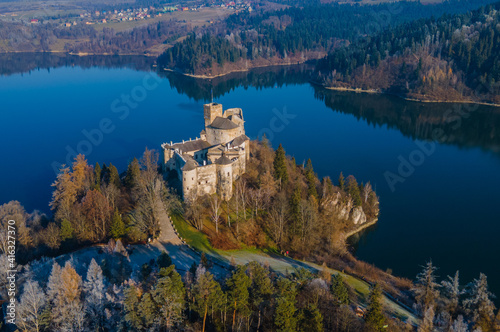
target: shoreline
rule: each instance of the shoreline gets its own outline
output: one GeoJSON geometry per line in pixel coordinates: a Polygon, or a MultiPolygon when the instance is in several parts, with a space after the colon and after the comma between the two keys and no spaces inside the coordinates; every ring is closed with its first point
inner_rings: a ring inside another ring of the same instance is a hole
{"type": "Polygon", "coordinates": [[[407,101],[423,103],[437,103],[454,104],[452,103],[461,104],[474,104],[488,106],[496,107],[500,107],[500,104],[484,102],[469,100],[452,100],[448,101],[442,100],[422,99],[406,97],[402,95],[390,93],[374,89],[349,88],[339,87],[329,87],[324,85],[320,83],[310,81],[311,83],[319,85],[326,89],[330,90],[360,93],[376,94],[385,95],[392,95],[407,101]]]}
{"type": "Polygon", "coordinates": [[[374,225],[378,222],[378,218],[375,218],[374,220],[367,222],[363,223],[365,224],[360,225],[360,227],[355,230],[350,231],[345,234],[345,239],[347,239],[354,235],[355,235],[368,228],[374,225]]]}
{"type": "Polygon", "coordinates": [[[282,63],[265,65],[259,66],[255,66],[249,67],[245,69],[236,70],[232,70],[228,72],[216,75],[201,75],[185,73],[181,71],[168,68],[163,68],[164,71],[172,72],[181,75],[194,78],[201,79],[212,79],[229,75],[235,73],[247,72],[252,70],[255,69],[271,67],[286,66],[294,66],[304,64],[310,60],[305,60],[307,61],[299,61],[295,63],[282,63]]]}
{"type": "Polygon", "coordinates": [[[115,53],[93,53],[81,52],[77,53],[64,51],[50,50],[52,51],[0,51],[0,54],[17,54],[21,53],[30,54],[28,53],[35,54],[41,54],[45,53],[56,54],[60,54],[76,56],[82,57],[89,56],[138,56],[153,57],[157,57],[157,55],[148,53],[147,54],[125,53],[113,54],[115,53]]]}
{"type": "MultiPolygon", "coordinates": [[[[452,100],[448,101],[442,100],[422,99],[406,97],[402,95],[395,94],[375,89],[349,88],[345,87],[330,87],[318,82],[312,81],[309,83],[317,85],[329,90],[348,92],[363,93],[385,95],[392,95],[407,101],[423,103],[435,103],[454,104],[452,103],[461,104],[474,104],[495,107],[500,107],[500,104],[468,100],[452,100]]],[[[308,61],[301,61],[303,62],[291,63],[284,63],[251,67],[245,69],[228,71],[230,72],[214,75],[201,75],[185,73],[181,71],[168,68],[164,68],[162,70],[197,79],[212,79],[229,75],[229,74],[236,73],[247,72],[254,69],[281,66],[292,66],[306,63],[308,61]]]]}

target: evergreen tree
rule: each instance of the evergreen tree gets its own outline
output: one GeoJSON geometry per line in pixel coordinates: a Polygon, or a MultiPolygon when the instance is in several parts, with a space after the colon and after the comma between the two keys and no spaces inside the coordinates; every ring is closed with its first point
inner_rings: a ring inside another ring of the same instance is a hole
{"type": "Polygon", "coordinates": [[[114,239],[118,239],[123,237],[126,233],[126,228],[125,223],[124,223],[122,218],[117,209],[115,209],[111,223],[110,230],[110,234],[114,239]]]}
{"type": "Polygon", "coordinates": [[[94,182],[93,189],[100,190],[101,180],[101,168],[98,162],[96,162],[94,169],[94,182]]]}
{"type": "Polygon", "coordinates": [[[294,283],[288,279],[284,278],[280,278],[277,285],[278,289],[276,296],[276,306],[274,318],[274,322],[277,332],[296,332],[297,330],[296,301],[297,291],[296,287],[294,283]]]}
{"type": "Polygon", "coordinates": [[[333,185],[331,180],[330,177],[326,176],[328,177],[324,177],[322,183],[322,197],[325,197],[333,193],[333,185]]]}
{"type": "Polygon", "coordinates": [[[229,301],[233,310],[232,325],[234,331],[236,320],[236,315],[248,316],[250,312],[249,307],[249,294],[248,290],[251,284],[251,279],[245,274],[246,267],[242,266],[238,266],[230,278],[226,281],[226,285],[228,288],[227,292],[229,301]]]}
{"type": "Polygon", "coordinates": [[[142,321],[142,328],[146,330],[152,329],[154,324],[158,320],[160,316],[157,304],[155,302],[151,293],[146,291],[141,297],[140,301],[138,305],[138,310],[139,316],[142,321]]]}
{"type": "Polygon", "coordinates": [[[350,302],[348,290],[343,280],[342,274],[338,273],[337,274],[332,276],[332,284],[331,288],[332,290],[332,294],[337,303],[341,305],[349,305],[350,302]]]}
{"type": "Polygon", "coordinates": [[[225,297],[218,282],[214,280],[213,275],[208,272],[203,273],[198,275],[196,282],[193,287],[192,293],[194,298],[193,309],[198,313],[200,317],[203,317],[203,325],[202,332],[205,331],[207,315],[210,309],[214,310],[218,310],[220,308],[221,300],[225,297]]]}
{"type": "Polygon", "coordinates": [[[339,183],[338,188],[339,186],[340,190],[345,190],[345,180],[343,175],[342,172],[341,172],[339,176],[338,183],[339,183]]]}
{"type": "Polygon", "coordinates": [[[160,269],[160,278],[158,279],[153,292],[155,301],[159,306],[162,319],[162,325],[168,330],[182,322],[182,315],[185,305],[185,300],[186,292],[180,275],[175,270],[175,266],[171,265],[168,267],[160,269]]]}
{"type": "Polygon", "coordinates": [[[60,237],[61,241],[69,240],[73,239],[74,236],[74,232],[72,224],[66,219],[63,219],[61,223],[60,230],[60,237]]]}
{"type": "Polygon", "coordinates": [[[316,176],[315,176],[312,164],[311,159],[308,159],[305,170],[305,174],[308,185],[308,197],[313,197],[317,198],[318,194],[316,186],[316,176]]]}
{"type": "Polygon", "coordinates": [[[124,181],[125,186],[130,189],[134,188],[137,184],[137,182],[140,176],[140,168],[139,161],[134,156],[134,159],[129,163],[124,181]]]}
{"type": "Polygon", "coordinates": [[[261,265],[257,262],[253,261],[248,264],[248,270],[251,280],[250,293],[249,291],[251,305],[254,312],[257,312],[257,331],[259,330],[261,323],[261,319],[262,313],[265,308],[270,306],[271,297],[274,291],[272,282],[269,276],[269,272],[261,265]]]}
{"type": "Polygon", "coordinates": [[[354,176],[350,175],[347,179],[347,191],[350,196],[353,200],[354,206],[361,206],[362,203],[360,191],[358,184],[354,176]]]}
{"type": "Polygon", "coordinates": [[[281,144],[280,144],[278,148],[275,153],[274,162],[273,160],[274,171],[274,175],[277,180],[281,182],[281,187],[283,187],[283,185],[287,183],[288,179],[288,175],[286,163],[286,156],[285,151],[281,144]]]}
{"type": "Polygon", "coordinates": [[[472,316],[472,320],[474,323],[476,328],[481,328],[482,331],[488,331],[493,330],[495,305],[491,299],[495,296],[488,290],[487,276],[481,272],[479,278],[474,280],[468,287],[468,293],[469,297],[464,301],[464,305],[467,310],[472,316]]]}
{"type": "Polygon", "coordinates": [[[423,267],[423,271],[418,274],[416,279],[414,291],[417,302],[421,307],[424,312],[431,306],[435,306],[435,302],[439,297],[439,289],[438,291],[439,284],[436,283],[436,279],[435,272],[437,269],[432,263],[432,261],[430,261],[423,267]]]}
{"type": "Polygon", "coordinates": [[[121,183],[120,178],[118,171],[116,167],[110,163],[109,168],[108,166],[109,172],[109,179],[108,183],[111,184],[111,183],[115,185],[118,189],[119,188],[121,187],[121,183]]]}
{"type": "Polygon", "coordinates": [[[125,311],[124,319],[127,325],[128,330],[134,330],[138,331],[142,329],[142,322],[140,317],[138,313],[139,301],[139,294],[137,289],[135,286],[131,285],[124,290],[124,313],[125,311]]]}
{"type": "Polygon", "coordinates": [[[379,284],[375,284],[373,288],[371,289],[368,300],[367,313],[366,311],[365,320],[366,324],[372,329],[376,331],[384,331],[385,321],[385,317],[383,313],[383,309],[382,300],[383,302],[382,290],[379,284]]]}
{"type": "Polygon", "coordinates": [[[318,332],[324,332],[323,323],[323,318],[321,313],[316,304],[310,302],[307,307],[300,310],[299,319],[299,331],[318,332]]]}
{"type": "Polygon", "coordinates": [[[170,257],[167,252],[163,250],[159,256],[157,258],[157,264],[160,269],[169,267],[172,265],[172,261],[170,257]]]}

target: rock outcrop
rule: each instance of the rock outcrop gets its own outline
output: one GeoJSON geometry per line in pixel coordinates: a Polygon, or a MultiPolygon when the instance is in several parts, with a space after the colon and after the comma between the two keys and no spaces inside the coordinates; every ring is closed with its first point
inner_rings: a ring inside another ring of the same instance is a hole
{"type": "Polygon", "coordinates": [[[352,211],[351,215],[351,219],[354,225],[359,225],[364,224],[367,220],[366,214],[364,212],[361,206],[356,206],[352,211]]]}

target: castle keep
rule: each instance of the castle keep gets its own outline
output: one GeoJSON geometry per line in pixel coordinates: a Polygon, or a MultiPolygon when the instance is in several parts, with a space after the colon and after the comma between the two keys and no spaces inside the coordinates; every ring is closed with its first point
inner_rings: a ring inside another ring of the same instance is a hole
{"type": "Polygon", "coordinates": [[[195,140],[183,141],[179,143],[162,144],[164,160],[163,167],[164,171],[175,171],[182,186],[182,194],[185,200],[204,195],[218,193],[222,199],[227,200],[231,198],[233,193],[233,182],[245,172],[246,163],[249,158],[249,139],[245,134],[242,109],[236,108],[228,109],[224,111],[221,104],[211,103],[204,105],[204,116],[205,128],[195,140]]]}

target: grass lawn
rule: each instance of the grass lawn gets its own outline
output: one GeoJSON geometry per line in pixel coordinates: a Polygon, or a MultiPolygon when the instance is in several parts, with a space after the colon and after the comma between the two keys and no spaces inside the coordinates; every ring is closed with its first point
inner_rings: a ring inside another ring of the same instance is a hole
{"type": "Polygon", "coordinates": [[[211,253],[217,252],[211,245],[206,235],[199,231],[195,228],[188,224],[188,222],[184,219],[182,215],[178,214],[172,214],[170,217],[177,231],[180,235],[188,244],[197,249],[203,252],[208,253],[213,252],[211,253]]]}
{"type": "MultiPolygon", "coordinates": [[[[233,259],[239,264],[245,264],[251,261],[257,261],[263,264],[267,264],[274,270],[288,275],[301,267],[314,271],[321,271],[323,267],[314,263],[297,261],[291,258],[279,255],[276,250],[271,249],[266,250],[255,248],[249,248],[234,250],[219,250],[212,247],[206,235],[194,228],[179,214],[172,214],[171,218],[179,234],[188,244],[201,251],[207,254],[212,255],[227,262],[233,259]]],[[[340,273],[344,276],[344,281],[353,288],[357,296],[358,304],[365,305],[370,291],[370,285],[365,281],[337,270],[329,269],[329,273],[336,274],[340,273]]],[[[385,305],[387,311],[403,320],[409,319],[413,324],[418,324],[418,320],[411,313],[388,298],[385,298],[385,305]]]]}

